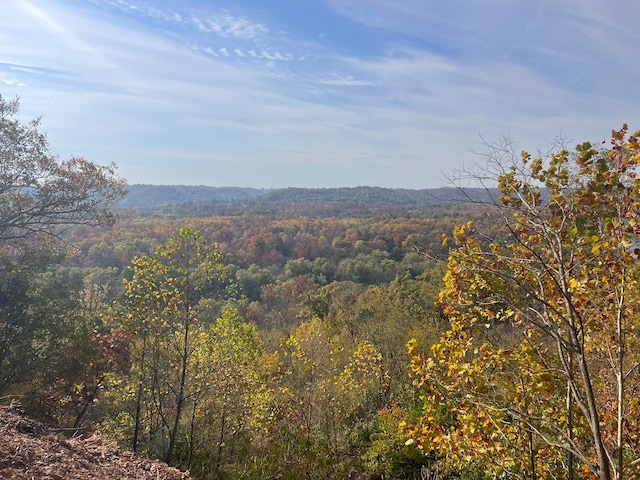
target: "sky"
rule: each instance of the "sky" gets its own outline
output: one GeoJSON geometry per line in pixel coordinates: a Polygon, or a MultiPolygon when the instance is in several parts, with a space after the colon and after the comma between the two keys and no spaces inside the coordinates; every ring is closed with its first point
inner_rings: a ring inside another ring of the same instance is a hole
{"type": "Polygon", "coordinates": [[[531,150],[562,136],[571,146],[584,141],[604,141],[626,121],[632,130],[640,130],[640,28],[640,3],[636,0],[33,0],[0,0],[0,94],[7,100],[19,95],[21,120],[42,117],[41,129],[47,133],[51,149],[63,159],[75,154],[101,164],[116,162],[119,174],[130,183],[253,187],[257,188],[373,186],[418,189],[446,186],[452,171],[482,161],[483,142],[495,143],[508,136],[518,148],[531,150]]]}

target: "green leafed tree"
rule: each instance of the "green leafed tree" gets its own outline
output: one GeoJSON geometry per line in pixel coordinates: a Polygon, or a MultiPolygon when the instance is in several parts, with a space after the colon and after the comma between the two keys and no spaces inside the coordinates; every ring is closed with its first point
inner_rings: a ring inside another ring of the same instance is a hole
{"type": "Polygon", "coordinates": [[[241,477],[245,475],[259,475],[265,458],[255,458],[256,452],[268,450],[264,443],[264,436],[272,406],[272,396],[263,379],[262,371],[263,349],[259,333],[256,327],[245,322],[236,308],[229,307],[201,334],[201,340],[192,359],[195,386],[192,392],[185,446],[182,450],[182,465],[201,478],[241,477]]]}
{"type": "Polygon", "coordinates": [[[127,378],[113,379],[112,386],[119,392],[123,408],[128,409],[132,448],[161,456],[167,463],[172,464],[177,441],[181,438],[184,419],[199,386],[194,384],[196,373],[193,366],[196,352],[201,349],[207,324],[214,320],[220,309],[220,304],[234,294],[235,284],[220,252],[206,243],[199,232],[183,227],[177,235],[158,248],[153,255],[137,257],[132,263],[132,278],[125,282],[125,292],[120,305],[116,306],[116,317],[133,335],[131,375],[127,378]]]}
{"type": "Polygon", "coordinates": [[[519,157],[509,150],[494,149],[490,156],[500,191],[495,203],[496,218],[504,227],[501,235],[489,239],[471,223],[457,229],[440,301],[451,326],[429,353],[423,353],[412,343],[414,379],[426,402],[421,422],[404,427],[426,452],[434,452],[456,469],[480,460],[490,475],[502,474],[514,478],[597,478],[603,480],[640,478],[640,411],[636,395],[640,386],[638,258],[640,195],[640,144],[636,135],[629,135],[626,127],[613,133],[609,148],[598,148],[586,142],[572,151],[563,148],[536,159],[524,151],[519,157]]]}
{"type": "Polygon", "coordinates": [[[126,193],[123,180],[116,175],[114,165],[100,166],[77,156],[63,162],[50,152],[45,134],[38,131],[39,119],[24,124],[18,119],[19,105],[18,99],[7,101],[0,95],[0,393],[25,395],[24,385],[43,386],[35,378],[52,381],[55,375],[51,372],[53,360],[74,330],[71,320],[75,316],[72,290],[48,269],[63,259],[64,249],[58,248],[62,232],[73,225],[108,225],[116,219],[112,208],[117,200],[126,193]],[[42,372],[43,365],[48,365],[48,375],[42,372]]]}
{"type": "Polygon", "coordinates": [[[55,259],[49,250],[32,250],[2,256],[0,248],[0,397],[9,394],[21,394],[28,390],[20,389],[16,392],[15,387],[33,382],[38,373],[48,361],[52,360],[65,337],[64,326],[74,307],[69,288],[47,273],[47,268],[55,259]]]}

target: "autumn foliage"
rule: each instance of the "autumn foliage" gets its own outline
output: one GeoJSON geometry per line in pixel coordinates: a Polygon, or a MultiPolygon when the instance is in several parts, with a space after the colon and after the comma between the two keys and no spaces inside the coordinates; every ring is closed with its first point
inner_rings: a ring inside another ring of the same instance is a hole
{"type": "Polygon", "coordinates": [[[421,421],[404,427],[425,452],[434,452],[449,469],[480,462],[487,475],[507,474],[511,478],[636,478],[638,474],[638,377],[637,330],[639,326],[637,289],[638,269],[634,246],[637,242],[640,187],[637,172],[640,161],[640,146],[635,135],[629,137],[626,127],[614,133],[608,150],[581,143],[573,152],[564,149],[536,159],[525,152],[517,159],[493,156],[500,193],[495,203],[496,218],[504,225],[504,235],[493,239],[468,222],[457,229],[439,302],[451,326],[426,355],[412,342],[412,370],[425,402],[421,421]]]}

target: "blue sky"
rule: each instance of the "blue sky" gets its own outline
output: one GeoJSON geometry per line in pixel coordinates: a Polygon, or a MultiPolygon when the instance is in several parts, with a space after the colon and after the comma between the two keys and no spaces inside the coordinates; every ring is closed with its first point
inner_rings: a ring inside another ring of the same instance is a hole
{"type": "Polygon", "coordinates": [[[627,122],[632,129],[640,129],[639,1],[635,0],[301,0],[67,0],[0,0],[0,94],[7,98],[19,95],[24,119],[40,116],[52,149],[63,158],[78,154],[98,163],[115,162],[129,183],[265,187],[328,187],[364,185],[410,188],[444,187],[449,169],[478,162],[480,136],[492,142],[509,135],[519,147],[532,150],[561,135],[572,143],[606,140],[612,130],[627,122]]]}

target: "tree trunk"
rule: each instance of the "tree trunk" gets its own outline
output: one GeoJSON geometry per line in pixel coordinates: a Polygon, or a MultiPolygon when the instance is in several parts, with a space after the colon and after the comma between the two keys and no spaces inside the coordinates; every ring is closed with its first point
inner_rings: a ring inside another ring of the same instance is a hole
{"type": "Polygon", "coordinates": [[[172,459],[177,437],[183,408],[185,401],[184,394],[186,383],[187,370],[189,355],[189,345],[188,341],[190,320],[186,319],[183,340],[184,341],[181,362],[181,367],[180,384],[176,404],[176,410],[174,422],[170,436],[170,441],[165,462],[171,466],[172,459]]]}
{"type": "Polygon", "coordinates": [[[146,367],[145,363],[146,359],[147,337],[146,332],[143,336],[143,340],[140,364],[140,371],[138,381],[138,385],[136,397],[136,404],[134,430],[132,444],[132,452],[137,452],[139,437],[141,426],[141,410],[142,398],[144,387],[144,372],[146,367]]]}
{"type": "MultiPolygon", "coordinates": [[[[624,422],[624,403],[625,385],[624,362],[624,357],[625,353],[624,348],[623,311],[625,295],[625,285],[623,283],[618,300],[617,325],[618,345],[617,372],[616,376],[617,384],[617,423],[616,480],[623,480],[623,444],[624,422]]],[[[626,277],[624,270],[622,278],[626,277]]]]}
{"type": "Polygon", "coordinates": [[[587,405],[589,413],[589,421],[597,457],[598,473],[599,480],[611,480],[610,464],[605,445],[603,439],[596,402],[589,371],[584,354],[581,353],[578,359],[586,395],[587,405]]]}

